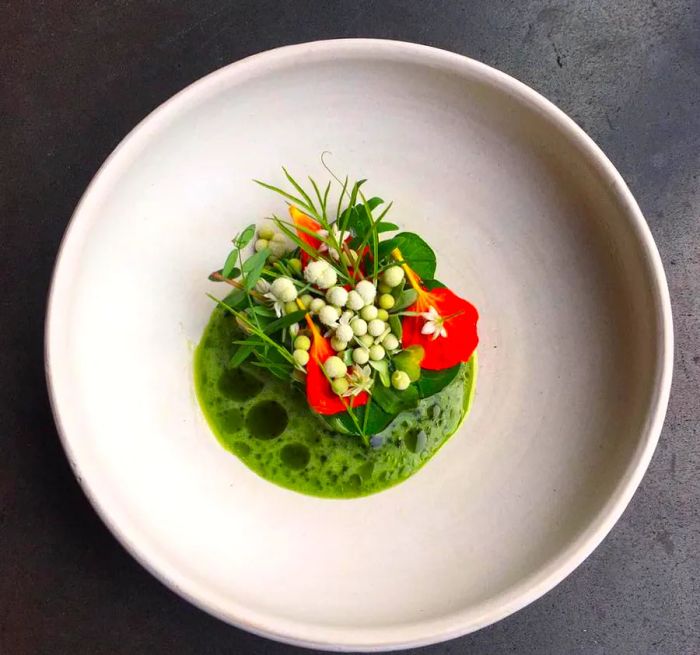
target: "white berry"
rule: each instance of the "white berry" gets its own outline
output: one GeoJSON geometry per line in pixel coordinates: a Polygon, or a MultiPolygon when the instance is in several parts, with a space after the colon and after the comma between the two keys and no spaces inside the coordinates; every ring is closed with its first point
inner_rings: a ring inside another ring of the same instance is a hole
{"type": "Polygon", "coordinates": [[[396,389],[402,391],[408,388],[410,384],[410,379],[407,373],[403,371],[395,371],[391,377],[392,386],[396,389]]]}
{"type": "Polygon", "coordinates": [[[385,329],[386,324],[382,320],[378,319],[373,319],[368,324],[368,334],[374,337],[377,337],[383,333],[385,329]]]}
{"type": "Polygon", "coordinates": [[[323,366],[326,374],[329,378],[333,378],[344,377],[347,372],[347,367],[339,357],[335,356],[330,356],[325,362],[323,366]]]}
{"type": "Polygon", "coordinates": [[[309,309],[312,313],[317,314],[321,311],[322,308],[326,306],[326,304],[324,300],[320,298],[314,298],[309,305],[309,309]]]}
{"type": "Polygon", "coordinates": [[[345,350],[347,346],[347,341],[345,341],[336,337],[333,337],[330,342],[331,346],[335,351],[339,352],[345,350]]]}
{"type": "Polygon", "coordinates": [[[364,348],[355,348],[352,353],[352,357],[353,361],[357,364],[362,365],[366,364],[369,360],[370,355],[368,350],[364,348]]]}
{"type": "Polygon", "coordinates": [[[399,346],[399,342],[396,336],[390,333],[386,335],[382,342],[382,346],[388,351],[392,351],[396,350],[399,346]]]}
{"type": "Polygon", "coordinates": [[[350,321],[350,326],[355,336],[364,336],[367,332],[367,323],[363,318],[356,317],[350,321]]]}
{"type": "Polygon", "coordinates": [[[382,276],[382,281],[388,286],[393,288],[399,286],[402,282],[404,278],[404,270],[399,266],[395,265],[390,267],[385,270],[382,276]]]}
{"type": "Polygon", "coordinates": [[[377,318],[378,313],[378,309],[373,305],[368,305],[362,309],[360,313],[361,317],[366,321],[370,321],[377,318]]]}
{"type": "Polygon", "coordinates": [[[381,345],[375,344],[370,347],[369,352],[369,357],[374,361],[378,361],[382,360],[385,356],[385,350],[381,345]]]}

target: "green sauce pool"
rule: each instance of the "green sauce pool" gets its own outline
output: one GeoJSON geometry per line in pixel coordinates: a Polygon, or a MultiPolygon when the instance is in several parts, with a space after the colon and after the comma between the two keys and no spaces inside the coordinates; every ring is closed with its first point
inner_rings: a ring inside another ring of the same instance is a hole
{"type": "Polygon", "coordinates": [[[476,356],[461,366],[459,374],[441,392],[420,401],[417,408],[402,413],[384,430],[373,438],[374,447],[366,447],[359,437],[336,432],[308,408],[302,389],[252,367],[229,368],[228,363],[234,349],[233,341],[240,336],[233,318],[216,307],[196,350],[194,371],[197,396],[208,423],[221,444],[262,477],[285,488],[310,495],[331,498],[352,498],[375,493],[395,485],[413,475],[431,458],[457,429],[468,412],[473,394],[476,374],[476,356]]]}

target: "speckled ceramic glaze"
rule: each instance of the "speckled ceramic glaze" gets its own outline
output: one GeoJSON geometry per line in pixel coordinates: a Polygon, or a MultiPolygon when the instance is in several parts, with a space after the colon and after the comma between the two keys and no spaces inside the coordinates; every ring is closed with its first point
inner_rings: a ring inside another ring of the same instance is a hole
{"type": "Polygon", "coordinates": [[[619,174],[592,141],[566,116],[529,88],[482,64],[440,50],[394,42],[351,40],[299,45],[269,52],[223,68],[177,95],[138,126],[106,162],[79,205],[61,249],[50,300],[47,330],[47,370],[56,417],[68,456],[92,502],[114,533],[139,560],[174,590],[223,620],[270,637],[307,646],[351,650],[379,650],[439,641],[492,623],[540,596],[573,570],[602,539],[623,511],[647,466],[661,429],[670,385],[672,338],[668,293],[659,257],[642,215],[619,174]],[[480,309],[479,379],[471,417],[429,464],[405,483],[377,495],[353,500],[328,500],[301,495],[266,482],[216,443],[200,411],[193,391],[192,356],[213,306],[204,293],[222,290],[205,278],[226,256],[228,239],[245,224],[280,209],[279,199],[250,183],[253,177],[281,183],[280,165],[323,179],[319,156],[324,150],[336,171],[369,179],[368,190],[395,202],[392,221],[426,236],[438,253],[438,277],[480,309]]]}

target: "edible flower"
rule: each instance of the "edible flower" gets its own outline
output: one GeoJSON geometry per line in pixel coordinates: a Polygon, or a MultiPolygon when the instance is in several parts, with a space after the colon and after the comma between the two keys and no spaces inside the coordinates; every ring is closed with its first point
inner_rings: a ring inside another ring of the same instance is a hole
{"type": "MultiPolygon", "coordinates": [[[[325,239],[330,236],[332,237],[331,241],[340,244],[343,236],[337,225],[338,224],[332,224],[330,234],[327,230],[323,229],[319,231],[319,235],[325,239]]],[[[319,252],[328,252],[329,256],[336,261],[340,259],[340,254],[337,249],[330,247],[326,242],[322,242],[318,248],[319,252]]]]}
{"type": "Polygon", "coordinates": [[[336,394],[331,387],[331,383],[322,368],[327,359],[335,355],[330,343],[323,337],[309,314],[305,317],[311,334],[310,358],[307,365],[306,389],[307,401],[310,407],[319,414],[330,415],[346,411],[349,406],[353,408],[365,405],[368,400],[368,395],[365,389],[367,384],[355,394],[349,401],[336,394]]]}
{"type": "Polygon", "coordinates": [[[428,312],[424,312],[420,315],[426,320],[420,332],[425,335],[432,335],[433,341],[439,337],[447,337],[447,331],[444,325],[445,319],[438,314],[437,310],[432,306],[430,306],[428,312]]]}
{"type": "Polygon", "coordinates": [[[285,303],[276,296],[273,292],[270,283],[261,277],[255,285],[255,289],[269,302],[278,318],[282,316],[285,303]]]}
{"type": "Polygon", "coordinates": [[[315,285],[321,289],[327,289],[333,287],[337,281],[337,273],[333,267],[327,262],[323,260],[309,262],[304,270],[304,276],[307,282],[315,285]]]}
{"type": "Polygon", "coordinates": [[[402,322],[402,342],[404,347],[419,345],[425,349],[425,355],[420,367],[430,370],[442,370],[469,360],[478,344],[477,328],[478,312],[472,304],[461,298],[444,286],[428,290],[419,277],[403,260],[400,250],[396,248],[392,253],[395,259],[400,262],[410,284],[417,293],[417,298],[414,304],[407,308],[407,313],[402,322]]]}
{"type": "MultiPolygon", "coordinates": [[[[348,377],[349,387],[342,395],[346,397],[357,397],[361,394],[365,394],[369,393],[374,381],[372,374],[372,370],[369,365],[362,366],[354,365],[348,377]]],[[[359,405],[356,401],[355,405],[359,405]]]]}
{"type": "MultiPolygon", "coordinates": [[[[289,208],[290,215],[297,228],[297,233],[300,239],[315,250],[319,250],[322,243],[321,239],[313,236],[307,232],[321,233],[322,225],[312,218],[302,212],[292,204],[289,208]]],[[[305,254],[308,261],[308,254],[302,251],[302,259],[305,254]]]]}

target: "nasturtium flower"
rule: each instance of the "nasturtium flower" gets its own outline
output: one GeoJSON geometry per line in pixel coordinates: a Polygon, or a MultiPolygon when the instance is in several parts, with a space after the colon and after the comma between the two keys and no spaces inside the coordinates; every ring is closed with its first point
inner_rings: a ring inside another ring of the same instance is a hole
{"type": "Polygon", "coordinates": [[[368,402],[369,395],[362,390],[350,399],[342,398],[333,391],[331,383],[322,368],[327,359],[336,355],[328,341],[323,337],[308,313],[306,319],[311,335],[310,359],[306,366],[307,373],[306,380],[306,391],[307,401],[312,410],[320,414],[329,415],[340,413],[350,408],[360,407],[368,402]]]}
{"type": "MultiPolygon", "coordinates": [[[[478,312],[472,304],[456,295],[449,288],[441,287],[428,290],[414,271],[404,262],[403,267],[410,285],[417,291],[417,298],[414,304],[407,308],[408,315],[402,319],[402,343],[404,348],[413,345],[421,345],[426,353],[420,367],[430,370],[442,370],[469,360],[478,344],[477,324],[478,312]]],[[[398,262],[403,260],[400,251],[396,250],[392,253],[398,262]]]]}

